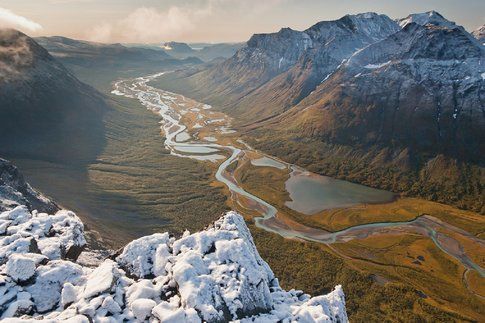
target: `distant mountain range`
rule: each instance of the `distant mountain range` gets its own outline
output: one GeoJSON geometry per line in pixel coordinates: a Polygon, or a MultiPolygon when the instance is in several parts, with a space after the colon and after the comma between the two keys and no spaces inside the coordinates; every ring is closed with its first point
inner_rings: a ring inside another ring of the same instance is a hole
{"type": "Polygon", "coordinates": [[[177,91],[213,105],[236,117],[241,130],[245,129],[250,137],[258,139],[254,144],[291,162],[302,164],[316,171],[379,187],[416,195],[485,212],[483,186],[485,182],[483,158],[485,151],[485,50],[482,44],[483,28],[472,34],[434,11],[412,15],[396,21],[384,15],[369,13],[345,16],[338,20],[320,22],[302,32],[284,28],[275,34],[256,34],[231,58],[209,67],[199,67],[169,75],[158,82],[167,90],[177,91]]]}
{"type": "Polygon", "coordinates": [[[18,31],[3,28],[0,33],[0,156],[37,158],[45,160],[70,160],[91,158],[97,154],[103,141],[103,115],[109,108],[103,96],[94,89],[80,81],[33,39],[18,31]]]}
{"type": "Polygon", "coordinates": [[[228,58],[234,55],[237,51],[245,45],[242,43],[230,43],[208,44],[197,44],[202,47],[199,49],[195,49],[185,43],[175,42],[165,42],[160,48],[166,53],[174,57],[181,59],[192,57],[197,57],[203,61],[208,62],[220,58],[228,58]]]}
{"type": "Polygon", "coordinates": [[[121,44],[105,44],[72,39],[59,36],[41,37],[35,38],[35,41],[45,48],[48,52],[85,81],[92,83],[93,74],[93,70],[99,71],[98,75],[104,75],[113,79],[121,77],[139,76],[145,74],[153,73],[186,65],[203,63],[200,59],[195,57],[185,57],[181,59],[170,56],[163,51],[150,48],[134,47],[128,47],[121,44]]]}

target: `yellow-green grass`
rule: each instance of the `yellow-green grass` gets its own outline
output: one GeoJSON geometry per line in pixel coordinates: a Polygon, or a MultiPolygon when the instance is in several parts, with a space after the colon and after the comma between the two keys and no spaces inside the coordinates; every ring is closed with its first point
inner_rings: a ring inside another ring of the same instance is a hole
{"type": "Polygon", "coordinates": [[[478,272],[471,270],[469,270],[469,271],[465,273],[464,278],[466,281],[468,288],[470,291],[483,299],[485,299],[485,284],[484,279],[478,272]]]}
{"type": "MultiPolygon", "coordinates": [[[[417,289],[407,282],[403,283],[397,280],[383,284],[376,281],[371,274],[378,272],[381,266],[367,266],[371,270],[366,269],[365,263],[349,260],[335,253],[322,244],[290,240],[258,228],[248,218],[250,229],[259,252],[264,259],[268,262],[283,287],[289,289],[294,288],[303,290],[313,295],[317,295],[328,292],[337,284],[342,284],[346,297],[346,306],[349,317],[352,322],[449,322],[472,321],[474,316],[464,315],[428,298],[424,299],[418,293],[421,288],[417,289]]],[[[457,296],[462,296],[462,293],[451,293],[450,300],[457,296]]],[[[427,279],[424,274],[419,276],[423,280],[427,279]]],[[[389,270],[380,270],[384,275],[389,270]]],[[[470,306],[466,305],[465,311],[470,306]]]]}
{"type": "Polygon", "coordinates": [[[282,211],[282,215],[286,216],[297,222],[311,227],[324,229],[330,231],[339,231],[356,225],[379,222],[392,222],[409,221],[425,214],[430,215],[477,236],[481,236],[485,230],[485,219],[482,215],[443,204],[416,198],[403,197],[389,203],[381,204],[364,204],[346,208],[326,210],[313,215],[307,215],[296,212],[285,206],[285,202],[291,199],[285,188],[285,183],[289,176],[288,171],[269,167],[253,167],[248,160],[240,166],[236,173],[237,178],[245,189],[276,206],[282,211]]]}
{"type": "MultiPolygon", "coordinates": [[[[428,238],[410,233],[403,232],[398,234],[381,235],[331,246],[337,251],[337,255],[363,272],[372,273],[393,281],[402,283],[426,294],[419,306],[413,305],[416,313],[423,311],[423,307],[430,306],[438,307],[447,312],[453,312],[471,320],[480,320],[484,318],[481,308],[484,304],[482,300],[467,289],[462,280],[465,269],[457,260],[445,254],[428,238]],[[417,256],[424,256],[426,261],[420,261],[417,256]]],[[[299,214],[283,206],[289,197],[284,188],[284,184],[288,177],[288,171],[267,167],[256,167],[251,165],[249,160],[245,160],[237,166],[236,177],[245,189],[278,207],[280,211],[278,216],[288,224],[297,223],[333,231],[364,223],[411,220],[423,214],[429,214],[458,227],[477,235],[483,230],[484,221],[481,215],[442,204],[414,198],[401,198],[391,203],[370,205],[361,205],[349,208],[325,211],[313,216],[299,214]]],[[[484,255],[480,246],[446,230],[446,234],[449,234],[460,242],[471,259],[483,267],[484,255]]],[[[476,277],[474,273],[469,273],[470,280],[474,287],[483,284],[483,278],[476,277]]],[[[391,308],[395,305],[389,304],[391,308]]]]}
{"type": "MultiPolygon", "coordinates": [[[[462,280],[466,269],[459,261],[440,250],[431,239],[417,235],[404,233],[400,234],[382,234],[364,239],[331,245],[335,250],[359,269],[381,275],[393,281],[398,281],[410,286],[422,293],[428,303],[448,311],[454,312],[474,320],[481,321],[485,320],[485,302],[468,289],[462,280]]],[[[484,279],[473,276],[473,285],[483,284],[484,279]]]]}

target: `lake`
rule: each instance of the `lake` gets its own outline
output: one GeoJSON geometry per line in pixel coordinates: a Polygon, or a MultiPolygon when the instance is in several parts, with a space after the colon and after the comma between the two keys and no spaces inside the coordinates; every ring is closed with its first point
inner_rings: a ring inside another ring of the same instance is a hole
{"type": "Polygon", "coordinates": [[[370,204],[391,202],[395,198],[395,194],[388,191],[376,189],[346,181],[340,180],[325,176],[321,176],[313,173],[298,170],[294,167],[290,177],[286,182],[285,186],[290,196],[291,200],[286,202],[285,205],[298,212],[309,215],[315,214],[327,209],[347,207],[365,203],[372,203],[370,204]]]}

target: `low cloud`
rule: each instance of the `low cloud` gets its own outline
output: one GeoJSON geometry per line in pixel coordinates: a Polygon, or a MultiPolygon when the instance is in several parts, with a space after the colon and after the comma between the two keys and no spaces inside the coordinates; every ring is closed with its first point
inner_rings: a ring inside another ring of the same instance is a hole
{"type": "Polygon", "coordinates": [[[144,42],[148,43],[166,40],[179,39],[193,31],[207,18],[223,18],[225,13],[231,10],[241,12],[248,14],[260,14],[273,8],[285,0],[269,0],[265,1],[255,0],[240,1],[238,0],[204,0],[199,2],[199,6],[171,6],[165,10],[161,10],[151,7],[141,7],[137,9],[124,18],[114,22],[108,22],[100,24],[96,26],[88,32],[85,38],[92,41],[105,42],[122,42],[131,43],[144,42]]]}
{"type": "Polygon", "coordinates": [[[4,8],[0,8],[0,28],[12,28],[17,29],[28,32],[35,32],[42,29],[41,25],[25,17],[18,15],[13,12],[9,10],[4,8]]]}
{"type": "Polygon", "coordinates": [[[89,32],[87,36],[89,40],[101,42],[111,42],[115,41],[122,42],[156,42],[165,39],[170,39],[178,37],[191,30],[195,27],[196,22],[201,18],[206,16],[210,13],[206,9],[194,10],[188,10],[184,8],[174,6],[165,11],[159,11],[155,8],[143,7],[137,9],[125,18],[113,23],[106,23],[98,25],[89,32]]]}

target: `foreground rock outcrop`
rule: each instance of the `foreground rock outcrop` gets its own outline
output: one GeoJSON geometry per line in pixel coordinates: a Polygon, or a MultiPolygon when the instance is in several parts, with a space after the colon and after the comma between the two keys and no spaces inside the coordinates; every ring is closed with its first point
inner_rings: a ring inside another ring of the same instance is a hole
{"type": "Polygon", "coordinates": [[[347,322],[343,290],[339,285],[331,293],[313,298],[300,291],[284,291],[268,265],[259,255],[243,218],[235,212],[229,212],[204,231],[192,234],[186,232],[179,240],[166,233],[159,233],[133,241],[109,259],[104,259],[95,269],[75,261],[85,244],[83,233],[83,224],[73,212],[59,209],[55,214],[39,213],[25,205],[13,204],[3,205],[4,210],[0,215],[0,318],[11,321],[30,320],[89,322],[147,321],[154,322],[221,322],[230,321],[253,322],[299,321],[304,322],[347,322]]]}

